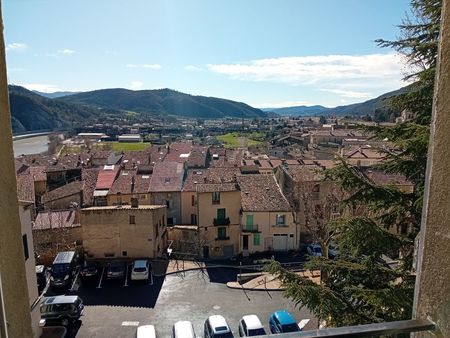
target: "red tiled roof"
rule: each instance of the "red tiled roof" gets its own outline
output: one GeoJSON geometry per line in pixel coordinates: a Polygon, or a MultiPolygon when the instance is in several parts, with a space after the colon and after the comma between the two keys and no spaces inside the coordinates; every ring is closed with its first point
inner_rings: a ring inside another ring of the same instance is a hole
{"type": "Polygon", "coordinates": [[[65,210],[63,211],[46,211],[38,213],[38,214],[32,228],[34,230],[41,230],[63,228],[68,228],[79,227],[80,225],[79,223],[75,223],[75,210],[65,210]]]}
{"type": "Polygon", "coordinates": [[[132,171],[122,171],[117,178],[114,183],[111,189],[109,190],[108,195],[112,195],[120,193],[122,194],[143,193],[147,193],[150,185],[150,181],[151,175],[137,175],[136,170],[132,171]]]}
{"type": "Polygon", "coordinates": [[[29,168],[30,174],[32,175],[33,179],[35,182],[42,181],[46,181],[47,179],[46,172],[45,174],[46,167],[44,166],[35,166],[29,168]]]}
{"type": "Polygon", "coordinates": [[[252,174],[250,175],[243,175],[238,177],[238,180],[241,192],[241,203],[243,211],[291,211],[290,205],[281,191],[274,177],[271,175],[252,174]]]}
{"type": "Polygon", "coordinates": [[[92,205],[93,201],[93,193],[95,189],[99,170],[98,168],[88,168],[90,169],[83,168],[82,173],[82,180],[84,181],[83,198],[83,206],[87,206],[92,205]]]}
{"type": "Polygon", "coordinates": [[[18,200],[21,201],[30,202],[34,203],[35,199],[34,181],[33,180],[32,176],[28,173],[23,173],[25,174],[20,174],[16,176],[17,186],[17,192],[18,200]]]}
{"type": "Polygon", "coordinates": [[[47,203],[56,200],[82,192],[84,186],[84,182],[82,181],[74,181],[65,185],[48,192],[43,195],[43,199],[44,203],[47,203]]]}
{"type": "Polygon", "coordinates": [[[112,186],[116,178],[119,171],[119,168],[116,166],[114,166],[114,169],[110,170],[106,170],[104,169],[100,170],[97,178],[97,182],[95,188],[98,189],[110,189],[112,186]]]}
{"type": "Polygon", "coordinates": [[[170,192],[181,191],[183,181],[184,171],[184,163],[165,161],[163,162],[159,162],[155,164],[151,178],[149,191],[154,192],[170,192]]]}

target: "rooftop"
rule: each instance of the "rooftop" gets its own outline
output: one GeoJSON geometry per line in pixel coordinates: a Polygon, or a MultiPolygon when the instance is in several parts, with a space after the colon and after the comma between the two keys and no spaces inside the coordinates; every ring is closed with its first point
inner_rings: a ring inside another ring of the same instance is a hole
{"type": "Polygon", "coordinates": [[[76,223],[76,212],[73,210],[64,210],[60,211],[45,211],[38,213],[33,225],[33,230],[44,230],[48,229],[69,228],[78,227],[81,225],[78,223],[76,223]]]}
{"type": "Polygon", "coordinates": [[[102,207],[98,206],[85,208],[81,209],[82,213],[84,211],[107,210],[154,210],[162,208],[166,208],[166,205],[140,205],[137,207],[133,207],[130,205],[122,205],[120,206],[104,206],[102,207]]]}

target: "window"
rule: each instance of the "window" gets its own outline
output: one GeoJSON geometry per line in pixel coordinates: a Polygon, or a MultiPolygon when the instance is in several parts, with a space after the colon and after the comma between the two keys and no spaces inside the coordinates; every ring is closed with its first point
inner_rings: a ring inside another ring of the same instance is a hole
{"type": "Polygon", "coordinates": [[[246,215],[246,225],[249,226],[253,226],[253,215],[246,215]]]}
{"type": "Polygon", "coordinates": [[[129,218],[129,224],[136,224],[135,217],[134,215],[130,215],[129,218]]]}
{"type": "Polygon", "coordinates": [[[191,223],[192,225],[196,225],[197,223],[197,215],[195,214],[191,214],[191,223]]]}
{"type": "Polygon", "coordinates": [[[127,251],[122,251],[122,256],[127,256],[127,251]]]}
{"type": "Polygon", "coordinates": [[[174,223],[174,222],[172,217],[168,217],[167,220],[167,224],[169,225],[173,225],[174,223]]]}
{"type": "Polygon", "coordinates": [[[253,245],[255,246],[259,246],[260,244],[260,235],[259,233],[255,233],[253,239],[253,245]]]}
{"type": "Polygon", "coordinates": [[[24,253],[25,261],[29,258],[29,252],[28,247],[27,236],[25,233],[22,237],[24,253]]]}
{"type": "Polygon", "coordinates": [[[279,214],[276,217],[276,226],[285,226],[286,224],[286,220],[285,215],[279,214]]]}
{"type": "Polygon", "coordinates": [[[217,219],[225,219],[226,217],[226,209],[222,208],[221,209],[217,209],[217,219]]]}
{"type": "Polygon", "coordinates": [[[168,200],[166,200],[166,207],[169,208],[170,208],[170,201],[168,200]]]}
{"type": "Polygon", "coordinates": [[[194,206],[195,206],[195,195],[192,195],[191,198],[191,205],[194,206]]]}
{"type": "Polygon", "coordinates": [[[217,234],[218,239],[225,239],[227,236],[226,231],[226,227],[220,227],[216,230],[218,230],[218,236],[217,234]]]}
{"type": "Polygon", "coordinates": [[[213,192],[212,195],[212,204],[220,204],[220,192],[213,192]]]}

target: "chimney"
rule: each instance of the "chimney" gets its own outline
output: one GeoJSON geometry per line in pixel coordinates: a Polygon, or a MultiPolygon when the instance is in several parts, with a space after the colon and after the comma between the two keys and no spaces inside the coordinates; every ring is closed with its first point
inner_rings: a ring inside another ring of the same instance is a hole
{"type": "Polygon", "coordinates": [[[137,208],[139,207],[139,203],[138,198],[131,198],[131,208],[137,208]]]}
{"type": "Polygon", "coordinates": [[[135,184],[135,177],[133,174],[131,181],[131,190],[132,194],[134,192],[135,184]]]}

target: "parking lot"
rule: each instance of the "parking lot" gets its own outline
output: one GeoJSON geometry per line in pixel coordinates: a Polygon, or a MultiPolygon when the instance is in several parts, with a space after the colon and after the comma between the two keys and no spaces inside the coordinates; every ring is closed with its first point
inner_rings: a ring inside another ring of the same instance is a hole
{"type": "MultiPolygon", "coordinates": [[[[137,282],[130,280],[130,271],[125,279],[115,280],[107,280],[105,271],[90,280],[82,280],[78,277],[73,285],[73,289],[67,294],[77,294],[82,298],[85,305],[85,313],[80,323],[69,330],[69,337],[134,337],[138,325],[151,324],[155,325],[159,337],[170,337],[172,324],[180,320],[187,320],[192,321],[198,336],[203,336],[203,324],[206,318],[213,314],[220,314],[225,316],[236,337],[239,318],[247,314],[257,314],[266,329],[269,315],[279,309],[286,309],[292,313],[298,322],[303,319],[313,318],[305,308],[299,311],[294,308],[293,303],[283,297],[282,292],[250,291],[235,290],[227,288],[225,282],[236,279],[237,270],[225,268],[211,268],[166,276],[154,277],[146,281],[137,282]]],[[[306,329],[312,329],[317,327],[317,321],[313,319],[307,324],[306,329]]],[[[55,294],[54,290],[48,290],[47,295],[55,294]]],[[[155,273],[159,272],[156,266],[155,273]]]]}

